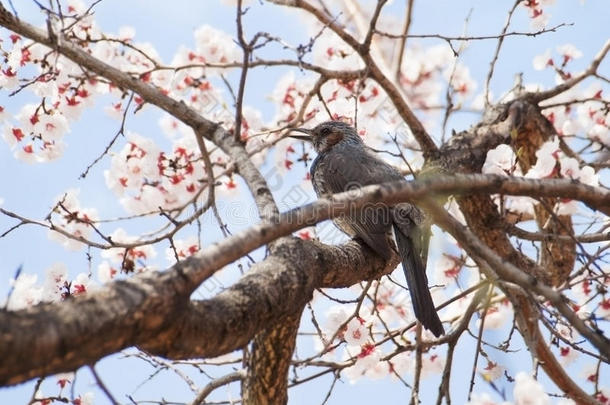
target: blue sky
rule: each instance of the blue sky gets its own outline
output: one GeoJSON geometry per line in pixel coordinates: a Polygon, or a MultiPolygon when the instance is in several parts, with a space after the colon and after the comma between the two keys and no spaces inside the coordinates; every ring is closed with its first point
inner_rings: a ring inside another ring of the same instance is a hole
{"type": "MultiPolygon", "coordinates": [[[[80,187],[83,206],[103,206],[105,215],[112,216],[124,213],[114,197],[99,187],[103,170],[109,168],[109,159],[103,160],[86,180],[78,180],[80,173],[97,156],[117,130],[117,122],[108,118],[102,110],[87,111],[73,127],[66,140],[68,146],[65,156],[59,161],[42,165],[30,165],[14,160],[8,145],[0,142],[0,198],[4,199],[4,207],[34,218],[44,218],[53,203],[53,199],[71,187],[80,187]]],[[[152,42],[165,62],[169,62],[180,44],[193,45],[193,30],[203,24],[208,24],[234,35],[234,9],[216,1],[160,0],[134,0],[123,2],[106,0],[97,7],[96,18],[105,31],[117,32],[120,27],[130,25],[136,28],[136,40],[152,42]]],[[[556,5],[547,8],[552,15],[550,26],[565,22],[574,24],[537,38],[515,37],[505,40],[492,84],[493,94],[499,94],[511,87],[516,73],[524,72],[524,82],[541,82],[548,86],[553,84],[553,76],[549,71],[537,72],[532,69],[533,56],[570,41],[585,55],[574,63],[577,68],[583,68],[610,35],[606,0],[586,0],[583,6],[578,0],[558,0],[556,5]]],[[[421,0],[416,3],[411,33],[439,33],[447,35],[461,35],[466,16],[470,14],[468,33],[474,35],[498,34],[513,2],[496,0],[435,1],[421,0]]],[[[25,227],[0,240],[0,295],[5,296],[8,289],[8,280],[21,264],[26,272],[40,273],[53,262],[65,262],[73,275],[88,267],[84,252],[67,252],[48,239],[45,231],[34,227],[25,227]]],[[[294,44],[308,41],[307,30],[292,11],[255,1],[244,20],[247,35],[263,29],[294,44]]],[[[380,381],[363,380],[356,385],[337,383],[331,403],[373,403],[402,404],[407,402],[409,392],[396,381],[388,379],[380,381]]],[[[140,361],[130,360],[119,361],[103,360],[98,367],[108,386],[116,389],[118,400],[127,401],[119,393],[132,391],[152,370],[140,361]]],[[[279,74],[277,69],[255,69],[250,74],[245,96],[246,103],[258,107],[268,121],[273,117],[275,106],[264,96],[271,93],[279,74]]],[[[481,88],[496,42],[492,40],[473,43],[461,56],[481,88]]],[[[138,394],[146,389],[148,399],[159,398],[188,400],[190,393],[185,385],[167,376],[167,385],[148,383],[138,389],[138,394]]],[[[462,374],[470,372],[474,346],[461,351],[455,360],[453,386],[455,403],[461,403],[465,399],[466,379],[462,374]]],[[[290,403],[298,404],[321,403],[331,380],[327,378],[312,384],[305,384],[290,392],[290,403]]],[[[159,134],[157,111],[149,107],[130,120],[130,129],[145,134],[159,134]]],[[[18,387],[0,390],[0,403],[12,404],[27,403],[33,386],[31,382],[18,387]]],[[[43,19],[34,4],[26,0],[13,1],[20,18],[39,24],[43,19]]],[[[106,398],[92,384],[89,374],[85,369],[76,385],[83,392],[94,388],[97,404],[105,404],[106,398]]],[[[14,112],[30,97],[26,93],[9,99],[3,90],[0,94],[0,104],[14,112]]],[[[457,131],[467,128],[477,118],[471,114],[459,114],[452,119],[449,126],[457,131]]],[[[526,31],[530,28],[525,11],[516,13],[512,30],[526,31]]],[[[523,349],[521,354],[505,360],[529,369],[529,357],[523,349]]],[[[438,379],[429,379],[423,385],[435,399],[438,379]]],[[[0,234],[15,222],[0,216],[0,234]]],[[[399,12],[403,3],[396,0],[388,8],[390,12],[399,12]]],[[[135,224],[133,232],[150,228],[150,224],[135,224]]],[[[432,45],[443,41],[435,40],[418,40],[425,45],[432,45]]],[[[234,386],[231,390],[234,399],[239,396],[239,389],[234,386]]],[[[207,234],[208,242],[220,236],[207,234]]],[[[226,397],[226,393],[221,389],[217,398],[226,397]]],[[[235,82],[237,75],[235,71],[229,78],[235,82]]],[[[601,71],[610,72],[606,62],[601,71]]],[[[234,225],[234,231],[246,225],[234,225]]]]}

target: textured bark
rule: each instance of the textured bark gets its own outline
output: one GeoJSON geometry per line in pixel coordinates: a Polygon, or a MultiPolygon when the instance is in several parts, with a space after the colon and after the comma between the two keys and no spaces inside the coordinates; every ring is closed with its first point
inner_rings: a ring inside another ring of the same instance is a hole
{"type": "MultiPolygon", "coordinates": [[[[485,160],[486,151],[502,143],[512,144],[520,160],[521,169],[525,172],[535,163],[535,152],[554,132],[552,125],[542,115],[537,107],[522,101],[518,101],[511,104],[508,109],[497,111],[497,118],[488,124],[483,124],[455,139],[445,148],[446,158],[441,165],[444,170],[464,172],[479,172],[485,160]]],[[[575,241],[544,241],[540,267],[514,248],[506,234],[502,229],[503,219],[489,196],[476,196],[472,197],[460,197],[458,201],[469,228],[478,238],[503,260],[514,265],[545,285],[560,285],[570,273],[573,267],[575,256],[575,241]]],[[[532,356],[537,359],[548,376],[566,395],[577,403],[588,404],[599,404],[596,400],[583,391],[565,372],[549,348],[538,328],[539,315],[531,302],[531,298],[517,290],[502,288],[513,304],[518,328],[527,344],[532,356]]],[[[572,234],[571,217],[552,218],[542,207],[537,207],[536,212],[538,225],[544,231],[563,235],[572,234]]],[[[608,342],[602,335],[602,345],[607,346],[608,342]]],[[[552,199],[542,199],[548,204],[552,204],[552,199]]],[[[609,355],[602,350],[602,355],[609,355]]]]}
{"type": "MultiPolygon", "coordinates": [[[[188,301],[191,291],[189,279],[180,275],[189,264],[194,266],[206,261],[199,257],[195,257],[164,273],[152,273],[113,283],[98,291],[57,304],[42,304],[20,311],[0,311],[0,385],[21,383],[33,377],[70,371],[128,347],[135,345],[155,354],[175,359],[198,357],[214,357],[243,347],[265,326],[274,324],[285,317],[298,312],[311,297],[316,287],[344,287],[366,280],[376,279],[392,271],[398,263],[397,258],[387,263],[357,241],[335,247],[288,237],[275,248],[276,253],[254,266],[239,282],[211,299],[202,301],[188,301]]],[[[209,267],[206,272],[212,275],[209,267]]]]}
{"type": "MultiPolygon", "coordinates": [[[[110,283],[99,291],[63,303],[42,305],[16,312],[0,311],[0,355],[4,359],[0,371],[0,384],[17,383],[33,377],[71,370],[129,346],[138,345],[153,353],[172,358],[213,357],[243,347],[264,327],[301,308],[316,287],[345,287],[363,280],[372,280],[390,272],[398,261],[385,262],[357,242],[335,247],[294,239],[284,239],[275,244],[268,259],[253,267],[250,273],[234,286],[210,300],[195,302],[188,301],[191,292],[214,271],[248,252],[285,234],[347,209],[369,202],[387,201],[393,203],[411,198],[422,198],[435,190],[442,193],[463,192],[477,193],[501,192],[531,195],[563,195],[584,200],[603,209],[603,203],[610,199],[610,192],[562,180],[539,181],[495,176],[472,175],[434,178],[409,183],[372,186],[356,200],[352,192],[334,196],[332,201],[323,200],[279,216],[278,222],[266,222],[223,240],[165,272],[141,275],[125,282],[110,283]],[[66,353],[68,345],[79,348],[78,352],[66,353]],[[30,356],[33,347],[37,356],[30,356]]],[[[523,271],[539,272],[538,267],[531,265],[505,241],[494,238],[498,231],[490,232],[492,224],[470,219],[477,233],[498,251],[499,241],[503,243],[505,257],[523,264],[523,271]]],[[[496,210],[488,200],[476,206],[477,198],[464,199],[467,216],[475,218],[493,217],[496,210]]]]}
{"type": "MultiPolygon", "coordinates": [[[[315,288],[348,286],[364,280],[373,280],[391,271],[397,263],[396,257],[387,264],[355,240],[338,248],[291,238],[278,238],[304,226],[338,213],[354,198],[345,195],[305,207],[294,216],[279,215],[266,182],[252,163],[242,144],[215,123],[143,81],[97,60],[76,44],[17,19],[0,4],[0,25],[56,50],[95,75],[103,76],[116,85],[139,94],[146,103],[154,104],[188,125],[197,133],[212,141],[233,158],[238,172],[245,180],[255,199],[261,218],[267,221],[246,232],[228,238],[165,272],[139,276],[128,281],[116,282],[84,297],[76,297],[60,304],[48,304],[14,312],[0,311],[0,384],[13,384],[38,376],[72,370],[127,347],[136,345],[152,353],[175,359],[216,356],[244,347],[254,339],[243,391],[245,403],[285,403],[287,399],[287,372],[303,305],[310,299],[315,288]],[[216,270],[267,242],[272,254],[254,267],[239,282],[209,300],[190,301],[190,293],[216,270]]],[[[505,274],[506,279],[541,292],[541,286],[562,284],[572,268],[575,257],[575,242],[567,240],[544,241],[541,267],[515,249],[506,234],[503,220],[489,196],[473,194],[496,192],[535,196],[560,196],[581,199],[595,209],[610,215],[609,193],[580,185],[549,181],[535,189],[535,182],[502,178],[456,177],[448,180],[425,176],[421,181],[404,186],[395,184],[371,187],[360,203],[383,201],[394,203],[410,198],[421,198],[434,189],[443,195],[471,191],[470,195],[458,200],[471,230],[504,262],[513,264],[531,276],[524,281],[521,273],[516,281],[505,274]]],[[[490,109],[480,124],[455,136],[438,152],[436,146],[393,83],[387,79],[364,45],[306,1],[275,1],[307,10],[361,53],[367,65],[366,73],[383,87],[420,144],[433,173],[479,173],[489,149],[502,143],[511,144],[520,154],[520,163],[525,170],[534,163],[535,152],[554,130],[534,103],[553,95],[548,92],[526,95],[519,100],[490,109]]],[[[562,370],[543,339],[537,325],[539,316],[530,298],[520,293],[505,289],[516,310],[519,329],[532,353],[557,386],[578,402],[593,403],[562,370]]],[[[569,218],[555,219],[543,210],[537,209],[537,221],[544,232],[568,236],[572,230],[569,218]]],[[[608,43],[584,74],[565,82],[572,85],[594,72],[609,47],[608,43]]],[[[608,346],[607,338],[590,339],[603,352],[608,346]]],[[[555,307],[566,306],[559,295],[553,295],[555,307]]]]}
{"type": "Polygon", "coordinates": [[[288,399],[288,373],[296,343],[296,337],[299,327],[302,310],[283,319],[278,323],[264,330],[255,337],[252,346],[251,354],[248,363],[247,375],[242,384],[242,397],[244,405],[272,404],[282,405],[287,403],[288,399]]]}
{"type": "MultiPolygon", "coordinates": [[[[488,150],[496,147],[501,144],[511,142],[511,134],[520,131],[525,134],[524,125],[528,125],[540,115],[537,110],[527,103],[519,101],[507,106],[501,106],[497,108],[495,117],[488,118],[489,122],[483,123],[471,130],[454,137],[441,152],[443,158],[440,163],[442,170],[449,172],[472,173],[479,173],[485,161],[488,150]]],[[[459,206],[465,217],[467,224],[484,243],[495,250],[499,256],[520,268],[532,271],[534,262],[514,249],[506,232],[503,225],[503,220],[497,207],[489,196],[479,195],[475,196],[465,196],[458,198],[459,206]]],[[[546,282],[547,278],[544,272],[538,271],[533,276],[546,282]]]]}
{"type": "Polygon", "coordinates": [[[42,304],[20,311],[0,311],[0,356],[2,360],[0,368],[0,384],[4,385],[22,382],[35,377],[73,370],[83,365],[92,363],[104,356],[120,350],[142,340],[155,339],[157,333],[168,325],[172,315],[180,313],[187,302],[187,296],[178,292],[184,289],[176,285],[176,278],[166,273],[160,276],[146,276],[126,281],[116,281],[112,286],[97,293],[69,299],[59,304],[42,304]]]}
{"type": "Polygon", "coordinates": [[[214,357],[246,346],[258,332],[301,310],[304,304],[310,300],[315,288],[326,287],[338,288],[352,285],[364,280],[373,280],[391,272],[398,263],[398,258],[386,263],[366,247],[355,240],[340,246],[332,247],[315,242],[289,238],[278,244],[273,255],[254,265],[240,281],[211,299],[191,302],[176,323],[158,338],[139,345],[148,351],[168,358],[181,359],[196,357],[214,357]]]}
{"type": "MultiPolygon", "coordinates": [[[[538,108],[528,105],[527,112],[523,121],[511,134],[512,146],[516,153],[519,166],[524,174],[536,163],[536,152],[555,132],[552,125],[540,112],[538,108]]],[[[566,281],[573,268],[576,258],[576,240],[548,240],[542,241],[540,263],[545,272],[544,279],[545,283],[555,286],[559,286],[566,281]]],[[[545,233],[560,236],[573,235],[573,229],[571,216],[560,216],[552,215],[548,209],[554,207],[558,199],[545,198],[541,200],[542,204],[535,206],[535,219],[540,230],[545,233]]],[[[560,177],[555,173],[553,177],[560,177]]]]}

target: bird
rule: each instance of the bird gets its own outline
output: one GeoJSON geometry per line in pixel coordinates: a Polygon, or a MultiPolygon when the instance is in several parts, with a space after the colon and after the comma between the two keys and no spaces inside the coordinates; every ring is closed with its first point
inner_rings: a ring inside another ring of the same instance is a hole
{"type": "MultiPolygon", "coordinates": [[[[425,224],[424,213],[416,206],[409,203],[400,203],[391,206],[380,204],[334,218],[333,222],[339,229],[352,238],[358,238],[381,257],[387,260],[393,256],[392,252],[397,250],[400,257],[412,303],[415,316],[424,327],[438,337],[445,333],[443,326],[436,311],[428,286],[426,271],[427,252],[429,239],[429,228],[425,224]],[[393,232],[394,242],[390,239],[393,232]]],[[[366,146],[354,127],[342,121],[334,120],[320,123],[312,129],[302,128],[293,128],[288,137],[312,143],[317,155],[310,168],[310,177],[316,196],[322,197],[358,188],[363,186],[395,181],[406,181],[399,171],[373,154],[366,146]],[[298,132],[306,135],[297,135],[292,132],[298,132]]]]}

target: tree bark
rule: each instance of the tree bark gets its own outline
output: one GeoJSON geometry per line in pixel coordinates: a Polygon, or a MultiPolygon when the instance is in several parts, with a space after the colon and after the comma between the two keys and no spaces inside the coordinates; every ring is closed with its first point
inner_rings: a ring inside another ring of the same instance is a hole
{"type": "Polygon", "coordinates": [[[282,319],[274,325],[265,329],[254,338],[249,359],[246,377],[242,384],[242,400],[245,405],[272,404],[277,405],[287,404],[288,399],[288,373],[296,343],[296,338],[301,318],[302,309],[282,319]]]}

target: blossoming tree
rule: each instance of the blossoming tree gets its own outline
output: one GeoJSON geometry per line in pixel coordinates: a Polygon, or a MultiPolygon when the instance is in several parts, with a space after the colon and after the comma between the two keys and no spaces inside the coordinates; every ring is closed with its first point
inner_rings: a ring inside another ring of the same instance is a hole
{"type": "MultiPolygon", "coordinates": [[[[539,37],[570,28],[567,24],[549,25],[553,1],[519,0],[507,3],[508,18],[489,35],[413,33],[417,2],[293,0],[233,3],[234,27],[203,25],[165,61],[153,44],[141,43],[131,26],[109,33],[95,15],[107,2],[35,1],[45,21],[38,27],[19,14],[18,2],[0,1],[1,42],[0,113],[3,158],[29,163],[43,180],[48,166],[61,161],[70,150],[69,138],[97,138],[71,174],[92,185],[85,193],[75,181],[52,201],[37,201],[34,190],[20,195],[50,210],[38,217],[25,212],[9,190],[0,188],[0,246],[23,232],[46,232],[57,251],[76,252],[86,260],[85,271],[55,262],[39,273],[36,268],[1,269],[11,279],[0,315],[0,383],[7,386],[33,380],[23,402],[46,404],[56,402],[93,403],[93,393],[75,384],[84,373],[94,381],[103,402],[168,403],[174,393],[167,381],[181,380],[188,390],[177,395],[180,403],[236,402],[227,387],[238,387],[241,403],[343,403],[339,383],[373,380],[392,388],[386,402],[437,403],[610,403],[608,384],[610,297],[608,293],[610,114],[607,35],[600,34],[597,54],[585,54],[572,44],[560,44],[534,58],[533,68],[556,78],[554,85],[527,84],[520,75],[511,86],[491,92],[502,58],[504,44],[518,38],[534,48],[539,37]],[[395,203],[409,200],[421,206],[434,226],[428,269],[431,290],[447,333],[438,339],[416,324],[402,277],[394,274],[399,258],[383,261],[358,240],[347,240],[325,220],[370,203],[395,203]],[[311,146],[287,137],[292,127],[310,127],[328,119],[348,121],[371,149],[403,171],[410,183],[373,186],[313,202],[308,172],[314,153],[311,146]],[[286,11],[309,32],[292,43],[268,26],[256,33],[251,15],[262,8],[266,14],[286,11]],[[145,388],[108,385],[97,363],[104,364],[146,364],[152,371],[133,366],[145,388]],[[481,41],[495,44],[484,74],[477,76],[462,58],[481,41]],[[256,70],[269,69],[277,79],[271,94],[248,94],[256,70]],[[78,124],[94,109],[102,109],[115,132],[78,124]],[[139,116],[159,123],[146,134],[137,130],[139,116]],[[270,97],[275,109],[271,118],[259,107],[270,97]],[[147,388],[156,380],[166,387],[162,393],[147,388]],[[586,60],[583,70],[574,67],[575,59],[586,60]],[[513,22],[525,15],[531,26],[513,22]],[[297,390],[314,385],[316,393],[297,390]]],[[[3,257],[27,254],[2,250],[3,257]]]]}

